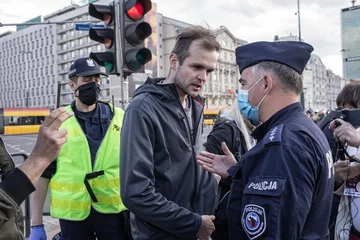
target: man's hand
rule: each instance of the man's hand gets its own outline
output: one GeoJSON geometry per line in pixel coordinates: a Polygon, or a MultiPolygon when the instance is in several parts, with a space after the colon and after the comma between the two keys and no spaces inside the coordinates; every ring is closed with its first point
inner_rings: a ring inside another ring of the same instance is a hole
{"type": "Polygon", "coordinates": [[[215,216],[203,215],[201,216],[202,220],[201,225],[197,233],[196,237],[200,240],[208,240],[215,229],[215,226],[213,222],[215,220],[215,216]]]}
{"type": "Polygon", "coordinates": [[[206,170],[210,172],[215,173],[219,175],[224,178],[227,178],[229,175],[227,171],[229,168],[236,164],[236,161],[234,156],[230,151],[224,142],[221,143],[222,151],[226,154],[224,155],[218,155],[207,152],[202,151],[196,158],[197,159],[197,163],[203,167],[206,170]]]}
{"type": "Polygon", "coordinates": [[[73,112],[66,112],[66,108],[60,108],[53,111],[45,120],[41,125],[38,136],[36,144],[30,156],[35,158],[39,158],[48,161],[49,163],[56,159],[60,152],[62,146],[67,140],[66,136],[68,131],[65,129],[59,129],[62,123],[69,118],[73,116],[73,112]]]}
{"type": "Polygon", "coordinates": [[[360,133],[356,131],[356,129],[349,123],[341,119],[337,119],[333,121],[332,121],[330,125],[330,129],[334,131],[333,134],[334,138],[338,139],[343,143],[345,143],[353,147],[357,147],[357,149],[360,145],[360,133]],[[335,121],[338,121],[341,125],[336,127],[335,121]]]}
{"type": "Polygon", "coordinates": [[[66,108],[60,108],[53,111],[45,120],[41,125],[38,136],[37,141],[34,148],[28,159],[18,168],[23,171],[34,185],[41,175],[51,162],[55,160],[58,156],[60,152],[62,146],[67,140],[66,135],[68,130],[64,129],[58,130],[62,123],[69,118],[73,116],[73,112],[66,112],[66,108]]]}
{"type": "Polygon", "coordinates": [[[340,161],[335,162],[334,166],[335,174],[335,187],[337,188],[341,186],[344,181],[348,179],[352,179],[359,175],[360,175],[360,164],[354,164],[350,165],[350,163],[347,159],[346,161],[338,160],[340,161]]]}

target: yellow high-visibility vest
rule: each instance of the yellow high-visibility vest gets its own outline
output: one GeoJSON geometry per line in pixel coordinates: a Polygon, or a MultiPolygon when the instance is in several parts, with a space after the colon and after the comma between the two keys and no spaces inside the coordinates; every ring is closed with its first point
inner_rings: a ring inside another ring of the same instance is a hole
{"type": "MultiPolygon", "coordinates": [[[[90,215],[91,206],[100,213],[118,213],[126,209],[120,197],[120,134],[124,113],[122,109],[115,108],[115,113],[105,135],[97,152],[93,169],[92,168],[91,157],[87,139],[74,115],[63,123],[61,127],[68,130],[67,141],[63,146],[57,160],[57,166],[55,175],[50,179],[50,208],[51,216],[57,218],[71,220],[83,220],[90,215]],[[85,181],[89,184],[97,202],[91,196],[86,186],[85,181]],[[85,177],[91,175],[96,175],[86,181],[85,177]]],[[[71,106],[67,106],[67,110],[72,111],[71,106]]]]}

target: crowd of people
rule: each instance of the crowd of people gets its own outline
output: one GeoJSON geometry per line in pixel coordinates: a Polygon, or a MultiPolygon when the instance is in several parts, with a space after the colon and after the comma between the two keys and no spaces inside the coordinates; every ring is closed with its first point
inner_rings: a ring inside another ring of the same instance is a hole
{"type": "MultiPolygon", "coordinates": [[[[98,100],[101,85],[100,68],[91,58],[79,58],[71,66],[69,72],[69,85],[74,93],[74,100],[68,107],[56,109],[41,125],[36,145],[29,158],[17,169],[0,138],[0,239],[23,239],[23,229],[20,204],[32,191],[32,225],[29,240],[43,240],[47,238],[42,218],[44,202],[49,188],[51,216],[59,219],[61,231],[53,239],[106,240],[118,239],[155,240],[183,240],[294,239],[360,239],[360,183],[357,177],[360,173],[360,151],[360,132],[351,123],[317,111],[304,111],[298,99],[302,89],[302,73],[314,48],[305,42],[257,42],[238,47],[234,53],[241,76],[240,81],[241,87],[231,108],[221,112],[205,143],[201,143],[204,102],[201,90],[211,73],[215,71],[221,47],[213,33],[204,27],[195,26],[182,30],[169,57],[170,74],[164,78],[149,79],[137,89],[131,102],[125,111],[110,104],[98,100]]],[[[360,83],[352,82],[342,89],[337,98],[338,109],[356,109],[360,107],[360,83]]]]}

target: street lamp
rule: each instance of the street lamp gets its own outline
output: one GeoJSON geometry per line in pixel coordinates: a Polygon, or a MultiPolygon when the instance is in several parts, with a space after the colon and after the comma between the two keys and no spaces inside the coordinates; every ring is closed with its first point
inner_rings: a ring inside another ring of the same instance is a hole
{"type": "Polygon", "coordinates": [[[27,56],[26,58],[25,65],[26,79],[25,77],[26,83],[26,106],[28,109],[29,105],[29,78],[27,74],[29,74],[30,71],[29,70],[28,63],[30,59],[29,54],[32,54],[32,51],[22,51],[21,53],[26,55],[27,56]]]}

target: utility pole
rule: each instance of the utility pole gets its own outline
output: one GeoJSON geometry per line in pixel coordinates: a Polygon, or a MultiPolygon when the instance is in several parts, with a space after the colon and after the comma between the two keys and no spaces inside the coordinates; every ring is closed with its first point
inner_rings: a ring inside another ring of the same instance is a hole
{"type": "MultiPolygon", "coordinates": [[[[297,5],[298,9],[297,13],[298,17],[298,40],[299,42],[303,41],[301,39],[301,26],[300,9],[300,0],[297,0],[297,5]]],[[[300,95],[300,100],[301,104],[305,110],[305,99],[304,86],[300,95]]]]}
{"type": "Polygon", "coordinates": [[[119,0],[114,2],[115,6],[115,18],[119,20],[120,20],[118,25],[116,26],[115,33],[115,38],[118,42],[117,48],[116,51],[117,53],[115,57],[116,57],[116,69],[117,67],[119,73],[118,76],[120,77],[121,91],[121,108],[125,111],[126,104],[125,99],[125,80],[126,76],[124,75],[123,66],[124,44],[125,44],[121,35],[122,35],[124,23],[124,18],[123,14],[124,10],[124,4],[123,0],[119,0]]]}
{"type": "Polygon", "coordinates": [[[301,39],[301,25],[300,10],[300,0],[297,0],[298,10],[297,14],[298,16],[298,32],[299,42],[303,41],[301,39]]]}

